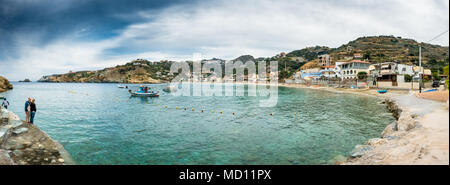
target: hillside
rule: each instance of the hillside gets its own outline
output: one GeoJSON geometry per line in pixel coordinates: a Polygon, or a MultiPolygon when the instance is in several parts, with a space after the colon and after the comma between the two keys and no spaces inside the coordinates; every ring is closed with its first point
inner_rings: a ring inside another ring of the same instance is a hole
{"type": "Polygon", "coordinates": [[[394,61],[398,61],[401,63],[418,64],[419,56],[419,45],[422,44],[422,59],[425,64],[430,60],[442,61],[449,58],[449,48],[425,43],[420,43],[411,39],[405,39],[400,37],[386,36],[377,36],[375,37],[362,37],[341,46],[332,50],[331,55],[332,56],[339,60],[349,55],[353,55],[355,53],[361,53],[364,59],[367,59],[371,62],[375,62],[387,60],[394,61]]]}
{"type": "Polygon", "coordinates": [[[138,59],[128,63],[124,65],[119,65],[115,67],[110,68],[106,68],[102,70],[94,71],[88,71],[70,72],[66,74],[59,74],[55,75],[43,76],[38,82],[70,82],[93,83],[161,83],[170,80],[172,75],[169,72],[171,62],[166,61],[162,62],[151,62],[146,60],[142,60],[138,59]]]}
{"type": "Polygon", "coordinates": [[[355,54],[359,54],[363,60],[367,60],[372,63],[385,62],[389,61],[412,65],[419,65],[419,45],[422,44],[422,65],[435,71],[443,72],[442,68],[448,64],[449,54],[449,48],[447,45],[446,47],[424,43],[420,43],[414,40],[391,36],[373,36],[369,37],[362,37],[336,48],[330,48],[323,46],[310,47],[290,52],[285,56],[293,60],[296,58],[301,57],[307,62],[301,69],[313,68],[318,66],[318,61],[317,57],[322,54],[330,54],[333,65],[337,61],[347,61],[352,59],[355,54]]]}
{"type": "MultiPolygon", "coordinates": [[[[361,60],[366,60],[372,63],[385,62],[392,61],[412,65],[418,65],[419,55],[419,45],[422,45],[422,63],[426,68],[430,68],[434,72],[438,72],[442,73],[443,67],[448,65],[449,61],[449,46],[445,47],[424,43],[420,43],[414,40],[391,36],[374,36],[370,37],[362,37],[336,48],[331,48],[324,46],[309,47],[287,53],[285,56],[281,54],[266,58],[256,58],[250,55],[243,55],[231,61],[257,61],[256,66],[261,61],[278,61],[278,68],[280,72],[280,80],[291,77],[294,73],[300,69],[314,68],[319,66],[319,61],[318,56],[324,54],[330,54],[332,66],[337,61],[347,61],[352,60],[355,54],[359,54],[361,60]]],[[[43,82],[105,82],[128,83],[159,83],[169,81],[174,77],[169,73],[171,61],[153,62],[139,59],[123,65],[96,71],[83,71],[64,74],[45,76],[38,81],[43,82]]],[[[203,60],[202,63],[214,60],[220,62],[223,69],[225,60],[214,58],[210,60],[203,60]]],[[[192,62],[188,62],[191,68],[192,68],[192,62]]]]}
{"type": "Polygon", "coordinates": [[[4,92],[13,88],[12,84],[10,84],[10,82],[5,78],[1,76],[0,77],[0,92],[4,92]]]}

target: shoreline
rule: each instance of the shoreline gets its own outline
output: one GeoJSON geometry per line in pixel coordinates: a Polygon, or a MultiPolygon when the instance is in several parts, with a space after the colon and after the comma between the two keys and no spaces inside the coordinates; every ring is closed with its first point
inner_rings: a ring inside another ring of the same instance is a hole
{"type": "MultiPolygon", "coordinates": [[[[241,83],[239,84],[258,85],[275,85],[279,87],[299,88],[326,91],[334,93],[348,93],[357,95],[374,97],[380,99],[388,108],[396,119],[393,123],[388,123],[379,138],[373,138],[364,143],[355,146],[355,149],[344,159],[336,161],[336,164],[352,165],[379,164],[385,165],[398,164],[449,164],[448,153],[448,103],[446,107],[444,102],[438,102],[417,97],[413,91],[397,90],[390,90],[385,94],[378,94],[376,89],[356,89],[338,88],[314,86],[308,86],[300,84],[291,84],[281,83],[273,84],[251,83],[241,83]],[[447,120],[447,127],[442,127],[442,120],[447,120]],[[441,120],[436,120],[437,116],[441,120]]],[[[59,150],[61,155],[68,154],[61,145],[59,150]]],[[[234,83],[218,83],[221,84],[236,84],[234,83]]],[[[63,159],[68,162],[70,159],[63,159]]],[[[47,82],[38,82],[42,84],[47,82]]]]}
{"type": "Polygon", "coordinates": [[[74,165],[75,163],[70,155],[59,142],[53,139],[47,134],[35,125],[25,124],[14,112],[1,110],[0,114],[3,119],[0,123],[0,165],[74,165]]]}
{"type": "Polygon", "coordinates": [[[378,94],[375,89],[339,89],[328,87],[309,87],[305,85],[297,84],[280,84],[280,86],[296,88],[301,88],[326,91],[336,93],[347,93],[366,96],[370,96],[384,100],[382,101],[397,120],[388,124],[378,138],[373,138],[364,143],[355,146],[355,148],[345,160],[336,161],[336,165],[393,165],[397,164],[408,165],[418,164],[449,165],[449,112],[448,101],[445,102],[421,98],[416,92],[401,90],[390,90],[388,94],[378,94]]]}

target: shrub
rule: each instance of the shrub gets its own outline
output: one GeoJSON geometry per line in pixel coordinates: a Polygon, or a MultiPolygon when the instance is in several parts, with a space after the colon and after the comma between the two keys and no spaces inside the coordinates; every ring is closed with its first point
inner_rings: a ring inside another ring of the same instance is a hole
{"type": "Polygon", "coordinates": [[[358,78],[358,79],[362,80],[367,78],[367,73],[365,72],[358,72],[357,76],[358,78]]]}
{"type": "Polygon", "coordinates": [[[411,82],[412,80],[412,76],[411,75],[405,74],[404,77],[405,82],[411,82]]]}

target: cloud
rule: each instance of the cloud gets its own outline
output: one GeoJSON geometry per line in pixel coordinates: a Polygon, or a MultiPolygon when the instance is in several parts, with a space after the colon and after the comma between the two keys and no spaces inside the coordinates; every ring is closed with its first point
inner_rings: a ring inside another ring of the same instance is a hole
{"type": "MultiPolygon", "coordinates": [[[[68,30],[51,37],[51,30],[37,28],[32,34],[2,29],[11,36],[16,56],[4,54],[5,58],[0,57],[0,73],[14,80],[22,79],[26,77],[36,79],[43,75],[57,73],[64,73],[71,70],[98,69],[124,63],[137,58],[144,58],[152,60],[159,60],[163,59],[180,60],[190,59],[193,53],[200,53],[206,58],[216,57],[226,59],[232,59],[244,54],[250,54],[256,56],[271,56],[283,51],[290,51],[310,46],[322,45],[336,47],[362,36],[387,35],[401,36],[425,42],[449,28],[449,4],[447,0],[413,0],[409,1],[397,0],[363,1],[344,0],[340,1],[331,0],[305,1],[283,0],[278,1],[260,0],[239,1],[235,0],[220,0],[216,1],[198,1],[187,3],[176,3],[156,8],[131,8],[127,11],[120,7],[120,3],[102,10],[101,18],[95,18],[87,23],[79,23],[88,19],[78,18],[78,14],[67,13],[75,19],[68,22],[79,26],[61,25],[68,30]],[[38,42],[47,36],[53,39],[45,39],[46,43],[38,42]]],[[[448,46],[448,33],[431,43],[448,46]]],[[[61,6],[60,11],[67,12],[66,6],[61,6]]],[[[90,7],[89,3],[75,7],[90,7]]]]}

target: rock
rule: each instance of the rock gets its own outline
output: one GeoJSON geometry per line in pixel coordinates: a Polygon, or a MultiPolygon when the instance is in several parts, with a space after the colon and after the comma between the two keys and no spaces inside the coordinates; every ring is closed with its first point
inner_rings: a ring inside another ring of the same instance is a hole
{"type": "Polygon", "coordinates": [[[384,137],[385,139],[390,140],[397,139],[400,137],[396,136],[392,136],[388,135],[384,137]]]}
{"type": "Polygon", "coordinates": [[[58,160],[59,163],[64,163],[64,159],[60,158],[58,160]]]}
{"type": "Polygon", "coordinates": [[[28,128],[22,127],[23,128],[16,129],[12,132],[16,135],[18,135],[24,133],[28,131],[28,128]]]}
{"type": "Polygon", "coordinates": [[[52,158],[51,163],[56,163],[56,161],[57,160],[53,159],[52,158]]]}
{"type": "Polygon", "coordinates": [[[373,147],[368,145],[356,145],[353,151],[352,151],[350,156],[354,158],[360,157],[366,153],[367,152],[373,149],[373,147]]]}
{"type": "Polygon", "coordinates": [[[399,131],[407,131],[415,127],[416,126],[416,122],[413,118],[409,113],[403,112],[405,113],[402,113],[397,122],[397,127],[399,131]]]}
{"type": "Polygon", "coordinates": [[[13,154],[15,155],[13,156],[21,156],[25,153],[21,150],[14,150],[13,154]]]}
{"type": "Polygon", "coordinates": [[[375,146],[381,145],[382,144],[387,143],[388,139],[384,138],[374,138],[372,139],[371,139],[368,141],[368,145],[375,146]]]}
{"type": "Polygon", "coordinates": [[[0,165],[13,165],[15,164],[13,160],[11,159],[9,154],[8,151],[0,149],[0,165]]]}
{"type": "Polygon", "coordinates": [[[381,134],[382,137],[384,138],[391,135],[397,130],[396,127],[397,124],[394,120],[394,122],[390,124],[387,126],[386,127],[381,134]]]}
{"type": "Polygon", "coordinates": [[[333,164],[331,165],[340,164],[344,162],[347,161],[347,157],[346,157],[342,155],[338,155],[336,156],[332,159],[328,161],[328,164],[333,164]]]}

